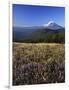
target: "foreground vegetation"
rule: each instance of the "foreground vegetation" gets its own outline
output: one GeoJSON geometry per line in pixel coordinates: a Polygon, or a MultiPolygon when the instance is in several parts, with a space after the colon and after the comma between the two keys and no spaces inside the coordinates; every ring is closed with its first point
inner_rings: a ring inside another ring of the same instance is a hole
{"type": "Polygon", "coordinates": [[[30,43],[13,43],[13,85],[19,85],[32,84],[53,83],[61,83],[65,81],[65,61],[64,61],[65,59],[64,44],[57,44],[53,43],[55,44],[41,43],[36,44],[32,43],[34,44],[30,43]]]}

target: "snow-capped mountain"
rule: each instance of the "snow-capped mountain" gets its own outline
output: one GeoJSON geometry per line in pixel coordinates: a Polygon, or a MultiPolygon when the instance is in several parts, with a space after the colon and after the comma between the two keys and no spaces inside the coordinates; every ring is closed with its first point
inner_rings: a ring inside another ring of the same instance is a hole
{"type": "Polygon", "coordinates": [[[49,29],[56,30],[58,29],[62,29],[63,27],[57,24],[53,21],[49,21],[47,24],[44,24],[44,28],[45,27],[49,29]]]}

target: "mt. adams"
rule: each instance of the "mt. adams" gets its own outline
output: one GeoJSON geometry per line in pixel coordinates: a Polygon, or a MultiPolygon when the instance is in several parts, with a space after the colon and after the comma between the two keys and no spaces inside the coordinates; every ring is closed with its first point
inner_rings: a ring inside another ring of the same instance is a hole
{"type": "Polygon", "coordinates": [[[62,29],[63,27],[57,24],[53,21],[49,21],[48,24],[44,24],[44,27],[48,29],[57,30],[58,29],[62,29]]]}

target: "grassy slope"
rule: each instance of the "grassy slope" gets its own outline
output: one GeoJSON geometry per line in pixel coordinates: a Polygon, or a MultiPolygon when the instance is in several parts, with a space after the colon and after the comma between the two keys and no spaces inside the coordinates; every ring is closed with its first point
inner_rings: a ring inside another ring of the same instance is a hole
{"type": "Polygon", "coordinates": [[[64,49],[64,44],[48,43],[50,44],[46,43],[41,43],[37,44],[27,43],[29,44],[23,43],[14,43],[13,46],[13,85],[29,84],[33,84],[46,83],[64,82],[65,79],[63,78],[65,77],[64,72],[65,71],[64,68],[64,58],[65,54],[64,49]]]}

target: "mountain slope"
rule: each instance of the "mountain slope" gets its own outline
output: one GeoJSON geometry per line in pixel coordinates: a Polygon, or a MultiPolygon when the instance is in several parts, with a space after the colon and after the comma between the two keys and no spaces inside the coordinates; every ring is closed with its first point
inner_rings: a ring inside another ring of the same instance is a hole
{"type": "Polygon", "coordinates": [[[65,29],[52,30],[50,29],[46,29],[42,30],[38,30],[32,33],[31,36],[31,40],[37,42],[53,42],[64,43],[65,39],[65,29]]]}

